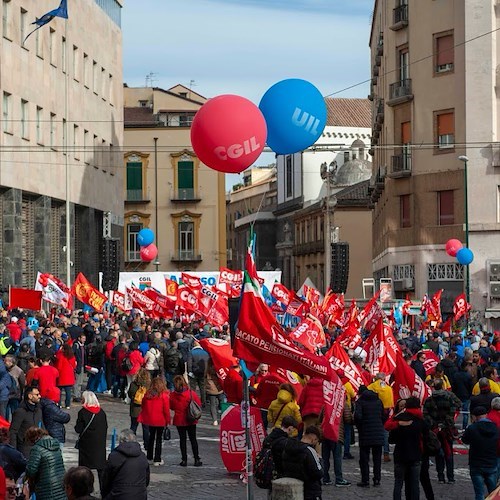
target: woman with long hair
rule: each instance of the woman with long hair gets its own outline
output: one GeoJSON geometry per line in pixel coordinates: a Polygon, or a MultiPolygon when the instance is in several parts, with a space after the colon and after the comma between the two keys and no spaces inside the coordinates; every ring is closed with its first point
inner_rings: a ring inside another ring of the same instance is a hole
{"type": "Polygon", "coordinates": [[[65,343],[60,350],[57,351],[56,356],[55,366],[59,372],[59,376],[57,380],[57,385],[61,392],[61,397],[60,406],[70,410],[72,391],[75,381],[76,359],[72,348],[69,344],[65,343]],[[63,398],[63,390],[65,394],[65,404],[63,405],[62,396],[63,398]]]}
{"type": "Polygon", "coordinates": [[[83,405],[78,414],[75,430],[78,435],[78,465],[97,470],[100,486],[102,482],[102,473],[105,467],[106,461],[106,452],[107,430],[108,427],[106,413],[101,409],[100,404],[95,394],[89,390],[82,393],[82,401],[83,405]]]}
{"type": "Polygon", "coordinates": [[[183,376],[177,375],[173,379],[174,389],[170,397],[172,411],[174,410],[174,416],[173,423],[177,428],[180,439],[180,447],[182,460],[179,465],[184,467],[187,466],[187,436],[189,436],[193,454],[195,461],[194,466],[203,466],[199,456],[199,451],[196,436],[196,430],[197,420],[193,421],[188,419],[188,409],[191,399],[197,402],[201,407],[201,402],[196,392],[190,389],[183,376]]]}
{"type": "Polygon", "coordinates": [[[151,382],[149,388],[142,399],[141,410],[138,417],[138,422],[149,427],[149,437],[147,445],[147,457],[148,461],[156,466],[163,465],[162,454],[162,445],[164,429],[170,424],[170,409],[169,392],[163,378],[155,377],[151,382]]]}
{"type": "MultiPolygon", "coordinates": [[[[298,423],[302,423],[302,419],[299,406],[296,401],[296,392],[293,386],[287,382],[280,385],[277,397],[270,405],[268,409],[268,421],[269,425],[275,428],[280,428],[283,418],[287,415],[292,416],[298,423]]],[[[291,437],[295,437],[298,433],[296,430],[291,437]]]]}
{"type": "MultiPolygon", "coordinates": [[[[138,427],[138,418],[141,411],[142,402],[145,395],[151,384],[151,376],[147,369],[141,368],[137,373],[132,381],[128,391],[128,396],[130,399],[130,415],[131,421],[130,428],[135,434],[138,427]]],[[[147,449],[149,437],[149,429],[146,424],[142,423],[144,448],[147,449]]]]}

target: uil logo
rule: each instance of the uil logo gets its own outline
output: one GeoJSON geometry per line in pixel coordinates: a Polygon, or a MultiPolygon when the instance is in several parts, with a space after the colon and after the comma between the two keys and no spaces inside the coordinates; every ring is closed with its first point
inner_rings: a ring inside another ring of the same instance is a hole
{"type": "Polygon", "coordinates": [[[300,108],[296,107],[293,114],[292,119],[292,123],[298,127],[303,128],[312,135],[315,136],[319,134],[318,129],[319,123],[320,125],[320,120],[314,116],[306,112],[301,110],[300,108]]]}

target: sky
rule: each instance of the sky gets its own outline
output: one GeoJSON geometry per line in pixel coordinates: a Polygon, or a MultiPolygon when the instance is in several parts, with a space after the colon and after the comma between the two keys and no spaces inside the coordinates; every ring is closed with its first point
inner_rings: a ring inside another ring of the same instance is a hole
{"type": "MultiPolygon", "coordinates": [[[[153,73],[153,86],[170,88],[179,82],[207,98],[229,93],[243,96],[258,104],[265,91],[275,83],[286,78],[300,78],[310,81],[325,95],[344,97],[366,97],[370,91],[367,83],[343,91],[348,87],[370,79],[370,63],[368,41],[374,0],[127,0],[122,13],[124,80],[129,86],[145,86],[147,74],[153,73]]],[[[266,165],[274,161],[274,154],[265,153],[257,160],[256,165],[266,165]]],[[[226,189],[241,180],[240,175],[227,175],[226,189]]]]}

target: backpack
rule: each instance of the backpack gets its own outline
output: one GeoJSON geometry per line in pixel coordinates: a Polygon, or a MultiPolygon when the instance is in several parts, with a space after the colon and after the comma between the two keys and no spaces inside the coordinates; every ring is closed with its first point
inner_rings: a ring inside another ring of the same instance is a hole
{"type": "Polygon", "coordinates": [[[123,359],[121,365],[121,369],[125,372],[129,372],[133,367],[132,361],[130,360],[130,356],[127,354],[123,359]]]}
{"type": "Polygon", "coordinates": [[[187,410],[187,419],[188,421],[193,422],[201,418],[202,414],[202,410],[199,404],[193,399],[192,395],[192,391],[190,389],[190,401],[187,410]]]}
{"type": "Polygon", "coordinates": [[[133,403],[137,405],[141,405],[145,394],[147,393],[146,387],[142,386],[139,386],[134,396],[133,403]]]}
{"type": "Polygon", "coordinates": [[[259,488],[266,489],[271,489],[272,484],[272,480],[276,478],[274,462],[272,452],[270,447],[266,447],[261,449],[255,457],[254,472],[255,483],[259,488]]]}
{"type": "Polygon", "coordinates": [[[439,438],[433,430],[429,430],[428,433],[423,433],[423,443],[424,453],[429,456],[436,456],[441,448],[441,444],[439,438]]]}

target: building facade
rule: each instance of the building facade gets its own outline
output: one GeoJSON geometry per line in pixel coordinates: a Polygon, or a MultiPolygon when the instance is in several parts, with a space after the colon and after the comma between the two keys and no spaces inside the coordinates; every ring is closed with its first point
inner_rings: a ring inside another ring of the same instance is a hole
{"type": "Polygon", "coordinates": [[[34,287],[37,271],[50,272],[69,282],[80,270],[96,283],[101,265],[99,249],[103,238],[103,222],[110,236],[121,238],[123,222],[123,166],[119,156],[123,142],[122,109],[122,36],[120,24],[122,0],[81,0],[74,6],[70,3],[68,20],[56,18],[26,39],[33,27],[30,23],[56,7],[54,0],[2,0],[0,7],[2,14],[0,42],[1,65],[0,80],[2,128],[0,138],[0,284],[34,287]]]}
{"type": "Polygon", "coordinates": [[[488,326],[498,328],[500,285],[499,260],[500,226],[500,163],[498,153],[499,130],[497,89],[498,43],[490,33],[499,27],[498,10],[494,1],[376,0],[370,38],[372,70],[371,95],[374,118],[372,140],[374,163],[372,200],[375,204],[373,219],[373,261],[375,278],[393,278],[395,291],[400,297],[408,293],[418,298],[444,288],[442,305],[445,312],[450,312],[454,298],[466,288],[467,270],[445,252],[445,244],[451,237],[465,242],[469,233],[469,246],[476,257],[470,267],[470,300],[488,326]],[[468,168],[467,185],[464,173],[464,166],[468,168]]]}
{"type": "Polygon", "coordinates": [[[190,138],[190,127],[196,112],[207,99],[180,84],[167,90],[149,87],[131,88],[124,86],[125,143],[124,162],[126,173],[122,186],[125,200],[124,250],[125,270],[133,271],[215,271],[226,264],[226,232],[224,174],[214,171],[201,163],[192,149],[190,138]],[[148,264],[141,261],[140,248],[137,242],[137,234],[143,227],[150,227],[155,233],[155,243],[159,249],[157,260],[148,264]]]}

